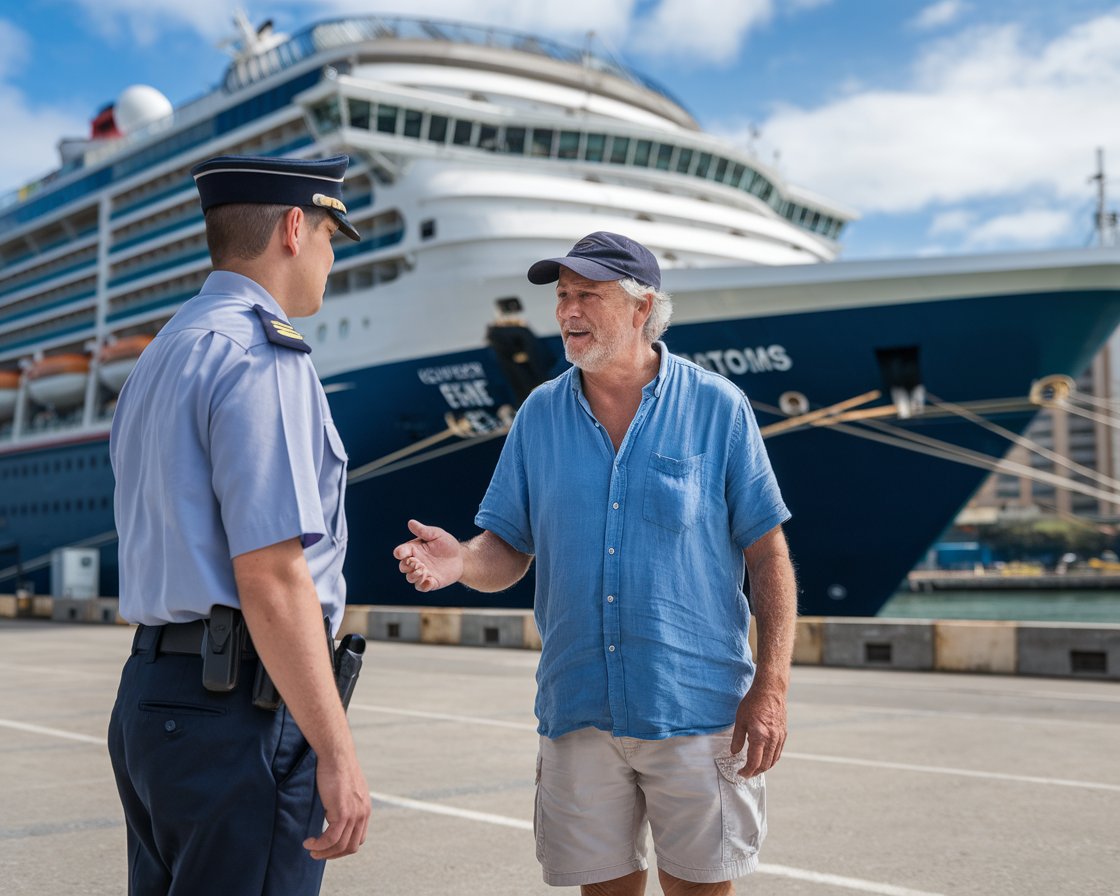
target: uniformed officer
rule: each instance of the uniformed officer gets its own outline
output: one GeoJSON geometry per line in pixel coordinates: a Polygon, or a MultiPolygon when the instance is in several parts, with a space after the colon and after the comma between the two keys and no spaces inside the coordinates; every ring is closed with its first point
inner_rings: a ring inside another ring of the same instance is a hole
{"type": "Polygon", "coordinates": [[[304,340],[288,319],[314,314],[321,306],[337,230],[357,240],[340,193],[348,159],[300,160],[226,156],[195,166],[213,269],[198,295],[184,304],[144,352],[120,394],[110,438],[120,562],[120,613],[138,626],[109,726],[109,748],[127,823],[129,891],[133,894],[318,894],[326,860],[354,853],[365,839],[371,802],[333,676],[327,638],[341,623],[345,594],[342,570],[347,534],[343,505],[347,459],[304,340]],[[284,703],[269,702],[265,669],[284,703]]]}

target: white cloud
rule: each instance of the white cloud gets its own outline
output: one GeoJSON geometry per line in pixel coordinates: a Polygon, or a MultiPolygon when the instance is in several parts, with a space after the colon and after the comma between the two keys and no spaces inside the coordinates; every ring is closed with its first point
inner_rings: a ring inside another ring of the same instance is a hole
{"type": "Polygon", "coordinates": [[[720,64],[734,59],[745,36],[754,28],[766,23],[774,15],[774,3],[770,0],[662,0],[652,13],[638,24],[632,47],[675,56],[700,55],[706,62],[720,64]]]}
{"type": "Polygon", "coordinates": [[[3,173],[3,184],[13,186],[23,184],[48,172],[57,156],[56,143],[60,134],[83,134],[88,128],[88,121],[68,110],[31,105],[23,93],[3,80],[31,59],[32,43],[25,33],[6,21],[0,19],[0,121],[4,122],[4,139],[0,141],[0,169],[3,173]]]}
{"type": "Polygon", "coordinates": [[[971,225],[975,218],[974,214],[968,210],[956,209],[935,215],[929,227],[928,232],[931,236],[965,232],[971,225]]]}
{"type": "Polygon", "coordinates": [[[968,5],[960,0],[941,0],[925,7],[911,20],[911,26],[922,30],[938,28],[950,24],[956,20],[968,9],[968,5]]]}
{"type": "Polygon", "coordinates": [[[7,21],[0,19],[0,78],[6,77],[12,72],[20,69],[30,56],[30,41],[25,33],[7,21]]]}
{"type": "Polygon", "coordinates": [[[1085,23],[1046,41],[1031,41],[1016,27],[971,31],[954,40],[938,42],[926,50],[909,75],[909,89],[863,89],[815,108],[778,107],[761,127],[765,140],[782,151],[783,168],[798,182],[866,212],[904,212],[992,197],[1036,195],[1064,201],[1087,199],[1086,178],[1094,166],[1095,147],[1103,146],[1112,158],[1120,159],[1120,116],[1113,114],[1120,91],[1120,12],[1085,23]]]}
{"type": "Polygon", "coordinates": [[[1066,210],[1036,209],[996,216],[969,230],[965,243],[969,248],[986,248],[1010,245],[1026,248],[1050,246],[1076,228],[1073,214],[1066,210]]]}

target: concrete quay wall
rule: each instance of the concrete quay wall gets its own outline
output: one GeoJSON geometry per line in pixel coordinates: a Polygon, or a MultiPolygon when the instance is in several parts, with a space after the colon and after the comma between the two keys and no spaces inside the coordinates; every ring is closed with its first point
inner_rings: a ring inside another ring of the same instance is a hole
{"type": "MultiPolygon", "coordinates": [[[[968,620],[907,620],[876,618],[799,617],[794,653],[794,664],[863,668],[1030,675],[1120,680],[1120,625],[968,620]]],[[[341,631],[359,633],[371,640],[490,647],[540,649],[540,639],[530,610],[354,605],[347,608],[341,631]]],[[[35,617],[70,623],[123,624],[114,598],[78,600],[0,595],[0,618],[35,617]]]]}

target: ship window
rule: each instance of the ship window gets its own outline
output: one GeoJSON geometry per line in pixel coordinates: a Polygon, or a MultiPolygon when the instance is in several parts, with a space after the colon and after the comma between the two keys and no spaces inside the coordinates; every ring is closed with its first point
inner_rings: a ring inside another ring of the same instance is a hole
{"type": "Polygon", "coordinates": [[[339,322],[339,336],[344,339],[348,337],[350,326],[348,319],[344,318],[339,322]]]}
{"type": "Polygon", "coordinates": [[[420,223],[420,235],[422,239],[429,239],[435,236],[436,230],[436,224],[435,219],[426,219],[420,223]]]}
{"type": "Polygon", "coordinates": [[[420,136],[423,114],[416,110],[405,110],[404,117],[404,128],[403,132],[404,136],[412,138],[419,138],[420,136]]]}
{"type": "Polygon", "coordinates": [[[692,163],[694,153],[692,149],[682,147],[679,151],[676,166],[676,170],[681,173],[687,173],[692,163]]]}
{"type": "Polygon", "coordinates": [[[337,129],[340,123],[340,113],[337,98],[333,98],[315,105],[313,109],[314,118],[319,129],[325,132],[337,129]]]}
{"type": "Polygon", "coordinates": [[[456,120],[452,140],[455,145],[471,145],[471,140],[474,128],[474,123],[469,121],[461,120],[456,120]]]}
{"type": "Polygon", "coordinates": [[[652,146],[652,141],[646,140],[638,140],[636,144],[633,161],[633,165],[640,167],[648,167],[652,146]]]}
{"type": "Polygon", "coordinates": [[[610,162],[616,164],[625,164],[630,146],[630,139],[625,137],[614,137],[612,143],[610,158],[610,162]]]}
{"type": "Polygon", "coordinates": [[[729,163],[727,159],[720,157],[717,162],[714,178],[717,181],[722,181],[727,170],[727,167],[729,163]]]}
{"type": "Polygon", "coordinates": [[[658,170],[669,170],[674,147],[666,144],[661,144],[658,148],[655,165],[658,170]]]}
{"type": "Polygon", "coordinates": [[[534,128],[532,132],[532,137],[530,149],[530,155],[537,157],[547,157],[551,155],[554,132],[549,129],[538,129],[534,128]]]}
{"type": "Polygon", "coordinates": [[[526,134],[526,129],[521,127],[507,127],[505,131],[505,151],[514,154],[524,154],[525,150],[526,134]]]}
{"type": "Polygon", "coordinates": [[[733,186],[738,186],[739,183],[745,170],[745,166],[738,163],[736,163],[731,166],[729,175],[725,182],[733,186]]]}
{"type": "Polygon", "coordinates": [[[429,121],[428,140],[433,142],[442,143],[446,141],[448,125],[448,118],[441,115],[432,115],[429,121]]]}
{"type": "Polygon", "coordinates": [[[110,499],[107,497],[102,497],[101,501],[101,505],[102,509],[107,509],[110,505],[110,499]]]}
{"type": "Polygon", "coordinates": [[[480,124],[479,129],[478,144],[480,148],[492,152],[498,150],[498,129],[495,125],[480,124]]]}
{"type": "Polygon", "coordinates": [[[702,178],[706,178],[709,172],[713,156],[709,153],[701,153],[698,160],[695,172],[695,176],[702,178]]]}
{"type": "Polygon", "coordinates": [[[585,157],[587,161],[596,162],[602,162],[604,158],[604,153],[606,141],[606,136],[603,134],[592,133],[587,135],[586,142],[585,157]]]}
{"type": "Polygon", "coordinates": [[[350,122],[352,127],[368,130],[370,127],[370,119],[371,105],[368,101],[362,100],[351,99],[348,101],[350,122]]]}
{"type": "Polygon", "coordinates": [[[378,105],[377,110],[377,131],[384,133],[396,134],[399,107],[384,105],[378,105]]]}
{"type": "Polygon", "coordinates": [[[317,328],[316,333],[317,341],[322,342],[326,340],[327,334],[327,326],[324,324],[320,324],[317,328]]]}
{"type": "Polygon", "coordinates": [[[580,137],[580,133],[575,131],[561,131],[559,134],[558,149],[558,157],[562,159],[573,159],[578,158],[578,154],[580,137]]]}

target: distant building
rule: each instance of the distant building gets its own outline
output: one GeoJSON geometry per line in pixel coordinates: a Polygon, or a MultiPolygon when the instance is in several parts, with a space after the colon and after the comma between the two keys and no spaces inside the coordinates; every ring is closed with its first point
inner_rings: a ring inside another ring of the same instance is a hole
{"type": "MultiPolygon", "coordinates": [[[[1036,509],[1043,515],[1075,516],[1096,521],[1120,521],[1120,505],[1109,501],[1011,473],[992,473],[962,512],[962,521],[982,519],[994,508],[1010,516],[1036,509]]],[[[1024,434],[1030,440],[1078,464],[1115,479],[1120,472],[1120,433],[1112,426],[1059,408],[1041,411],[1024,434]]],[[[1118,329],[1077,381],[1077,393],[1107,400],[1120,399],[1120,333],[1118,329]]],[[[1008,460],[1067,478],[1087,481],[1084,477],[1062,468],[1041,455],[1016,445],[1007,456],[1008,460]]],[[[1120,405],[1115,413],[1100,408],[1097,413],[1120,418],[1120,405]]]]}

